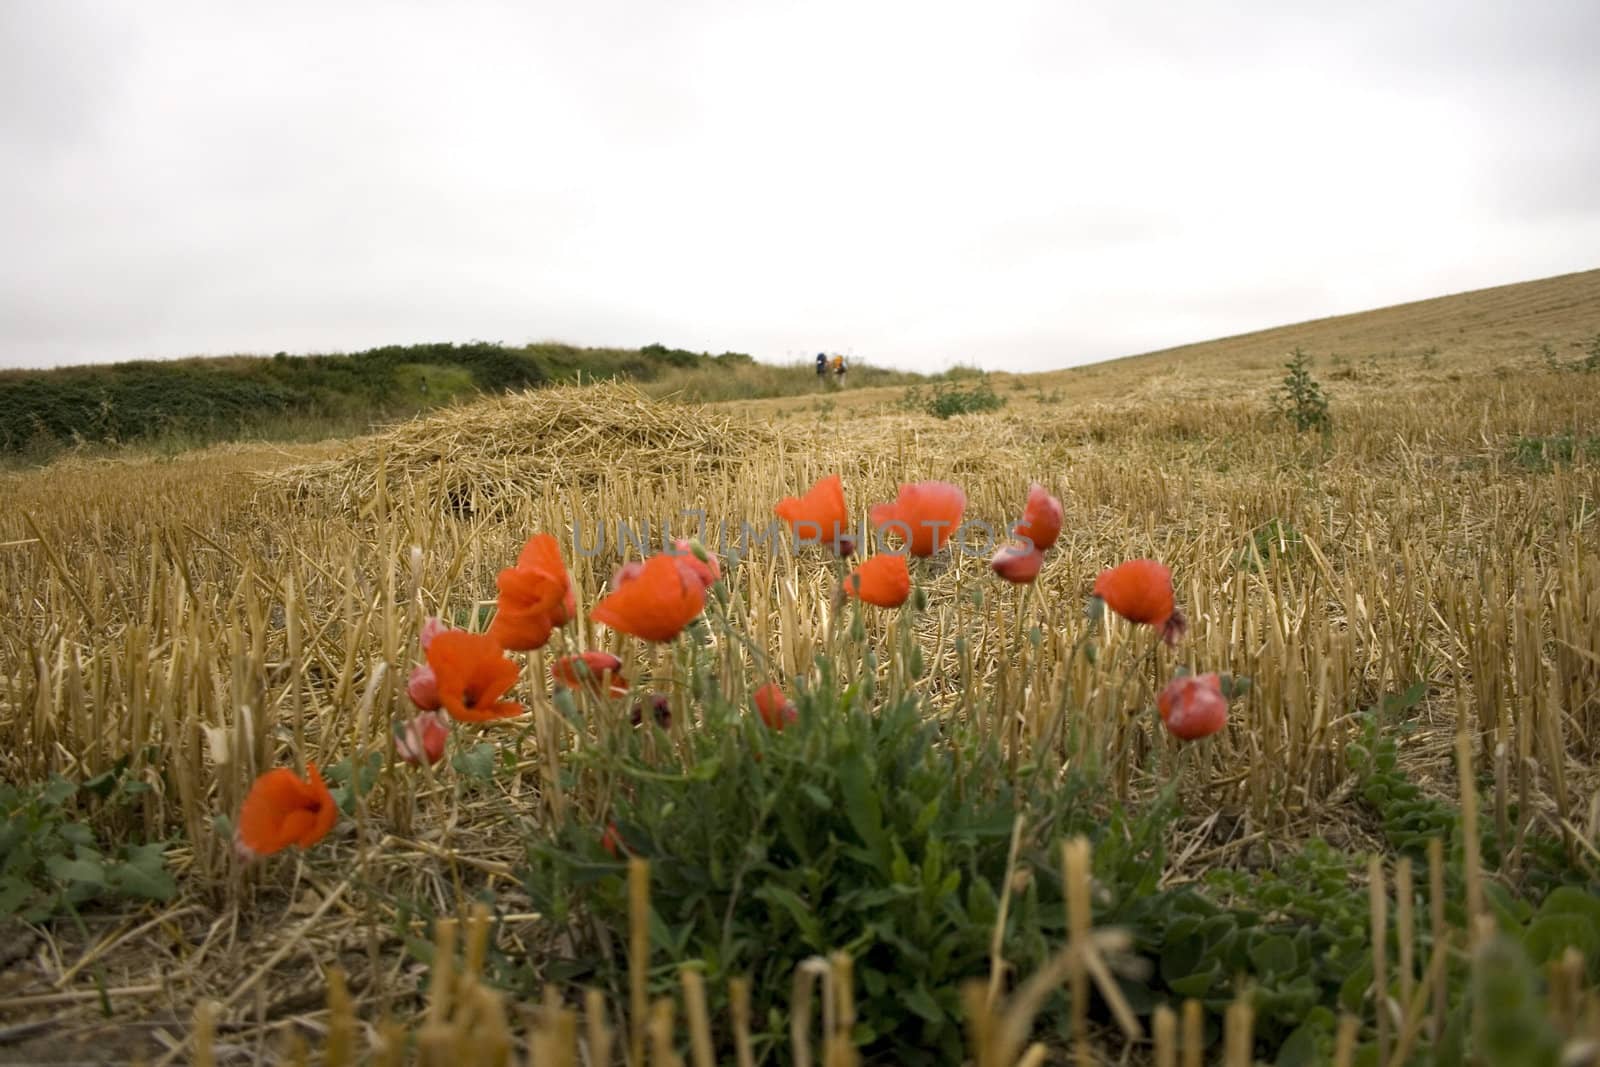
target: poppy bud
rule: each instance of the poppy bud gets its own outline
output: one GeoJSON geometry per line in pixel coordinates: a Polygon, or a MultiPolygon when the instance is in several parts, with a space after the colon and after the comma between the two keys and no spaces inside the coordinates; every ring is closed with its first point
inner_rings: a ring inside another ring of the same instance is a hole
{"type": "Polygon", "coordinates": [[[1041,569],[1043,561],[1043,552],[1036,548],[1028,549],[1021,545],[1009,545],[999,550],[991,560],[991,567],[995,573],[1005,580],[1018,584],[1025,584],[1033,582],[1041,569]]]}
{"type": "Polygon", "coordinates": [[[1222,693],[1220,679],[1216,672],[1202,675],[1182,675],[1171,680],[1158,697],[1158,709],[1163,722],[1174,736],[1186,741],[1194,740],[1215,734],[1225,727],[1227,719],[1227,702],[1222,693]]]}
{"type": "Polygon", "coordinates": [[[425,762],[429,765],[437,763],[443,756],[449,733],[449,720],[443,715],[430,711],[425,711],[404,725],[396,724],[395,737],[396,754],[407,764],[419,765],[425,762]]]}
{"type": "Polygon", "coordinates": [[[438,709],[441,705],[436,675],[431,666],[424,664],[413,667],[408,680],[407,694],[414,706],[421,711],[430,712],[438,709]]]}

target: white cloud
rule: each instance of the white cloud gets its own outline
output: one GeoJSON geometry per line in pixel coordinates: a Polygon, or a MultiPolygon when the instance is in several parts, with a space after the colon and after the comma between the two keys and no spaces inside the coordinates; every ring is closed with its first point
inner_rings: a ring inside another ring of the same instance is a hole
{"type": "Polygon", "coordinates": [[[582,344],[662,343],[771,357],[835,346],[893,365],[1049,367],[1467,288],[1592,267],[1600,243],[1599,70],[1577,45],[1600,31],[1593,4],[1268,5],[843,3],[309,4],[144,3],[108,23],[102,4],[25,0],[0,8],[0,233],[0,366],[245,350],[345,350],[394,341],[563,338],[582,344]]]}

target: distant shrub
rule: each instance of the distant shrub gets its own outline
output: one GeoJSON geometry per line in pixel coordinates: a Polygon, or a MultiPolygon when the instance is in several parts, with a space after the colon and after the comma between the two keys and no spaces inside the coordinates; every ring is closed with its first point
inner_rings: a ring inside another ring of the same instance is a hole
{"type": "Polygon", "coordinates": [[[946,379],[955,380],[970,378],[986,378],[986,372],[978,365],[963,363],[956,363],[947,369],[943,375],[946,379]]]}
{"type": "Polygon", "coordinates": [[[995,392],[987,376],[982,376],[974,384],[966,385],[937,381],[926,395],[919,386],[910,387],[896,406],[903,410],[920,410],[943,420],[957,415],[996,410],[1005,405],[1005,399],[995,392]]]}
{"type": "Polygon", "coordinates": [[[658,343],[645,346],[639,350],[642,355],[678,367],[690,367],[696,365],[704,357],[700,354],[680,349],[668,348],[658,343]]]}
{"type": "Polygon", "coordinates": [[[1540,352],[1547,369],[1558,372],[1600,373],[1600,333],[1596,333],[1586,341],[1574,343],[1573,347],[1580,348],[1585,354],[1583,359],[1569,361],[1561,359],[1555,346],[1547,341],[1540,345],[1540,352]]]}
{"type": "Polygon", "coordinates": [[[1511,456],[1516,463],[1530,470],[1548,470],[1558,465],[1571,463],[1580,456],[1592,460],[1600,460],[1600,437],[1590,436],[1581,438],[1569,433],[1560,435],[1519,437],[1512,445],[1511,456]]]}
{"type": "Polygon", "coordinates": [[[1327,433],[1332,429],[1328,398],[1310,372],[1310,356],[1298,347],[1292,351],[1290,360],[1284,364],[1286,372],[1281,384],[1274,396],[1275,409],[1300,432],[1317,429],[1327,433]]]}

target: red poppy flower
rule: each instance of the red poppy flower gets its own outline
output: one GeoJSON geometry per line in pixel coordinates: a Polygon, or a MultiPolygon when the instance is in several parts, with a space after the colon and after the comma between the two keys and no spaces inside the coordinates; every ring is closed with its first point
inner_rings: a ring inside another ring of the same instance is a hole
{"type": "Polygon", "coordinates": [[[966,503],[965,494],[959,487],[944,481],[926,481],[900,485],[898,498],[893,502],[874,505],[869,512],[873,525],[881,531],[892,532],[906,543],[911,554],[921,557],[931,556],[946,544],[959,525],[966,503]]]}
{"type": "Polygon", "coordinates": [[[506,649],[524,651],[540,648],[547,642],[553,629],[571,620],[576,611],[575,594],[560,555],[558,543],[551,534],[537,534],[530,538],[519,555],[516,566],[501,570],[495,579],[499,592],[497,611],[488,632],[506,649]]]}
{"type": "Polygon", "coordinates": [[[775,514],[789,524],[798,541],[803,544],[823,544],[843,557],[854,553],[854,541],[847,534],[850,516],[846,505],[840,475],[834,474],[821,479],[801,497],[786,497],[774,507],[775,514]]]}
{"type": "Polygon", "coordinates": [[[769,682],[755,691],[753,701],[761,719],[768,728],[780,732],[798,719],[798,711],[777,682],[769,682]]]}
{"type": "Polygon", "coordinates": [[[1162,721],[1173,735],[1184,741],[1194,740],[1215,734],[1225,727],[1227,719],[1227,702],[1221,690],[1220,678],[1215,672],[1197,676],[1187,675],[1175,678],[1165,686],[1158,698],[1158,708],[1162,721]]]}
{"type": "Polygon", "coordinates": [[[613,592],[621,589],[623,585],[639,577],[643,570],[643,561],[631,561],[624,564],[615,571],[610,582],[610,588],[613,592]]]}
{"type": "Polygon", "coordinates": [[[1008,545],[999,550],[991,560],[991,567],[997,575],[1008,581],[1019,584],[1033,583],[1042,567],[1043,551],[1037,548],[1028,549],[1025,544],[1008,545]]]}
{"type": "Polygon", "coordinates": [[[627,849],[619,830],[614,821],[608,821],[607,826],[601,838],[601,844],[605,851],[614,858],[620,858],[622,852],[627,849]]]}
{"type": "Polygon", "coordinates": [[[396,723],[395,734],[396,754],[407,764],[418,765],[424,762],[430,765],[437,763],[443,756],[450,729],[448,716],[431,711],[425,711],[403,725],[396,723]]]}
{"type": "Polygon", "coordinates": [[[1026,501],[1023,518],[1015,529],[1016,536],[1032,542],[1033,546],[1041,552],[1049,550],[1059,538],[1064,516],[1061,503],[1040,484],[1034,483],[1031,487],[1026,501]]]}
{"type": "Polygon", "coordinates": [[[586,687],[595,692],[608,691],[611,695],[618,696],[627,694],[630,683],[621,674],[622,661],[615,655],[600,651],[588,651],[577,655],[562,656],[551,665],[552,676],[557,683],[571,689],[586,687]]]}
{"type": "Polygon", "coordinates": [[[705,588],[696,580],[686,576],[675,557],[668,555],[657,555],[646,561],[635,579],[626,581],[596,605],[590,616],[593,620],[618,631],[656,642],[670,641],[704,609],[705,588]]]}
{"type": "Polygon", "coordinates": [[[439,697],[437,679],[432,668],[426,664],[414,666],[408,678],[407,693],[414,706],[420,711],[428,712],[436,710],[441,706],[439,697]]]}
{"type": "Polygon", "coordinates": [[[235,836],[235,849],[246,859],[273,854],[293,845],[303,849],[312,846],[327,834],[338,819],[338,807],[314,763],[307,763],[308,780],[303,780],[288,768],[278,768],[262,774],[252,786],[240,810],[235,836]]]}
{"type": "Polygon", "coordinates": [[[889,553],[879,553],[855,568],[844,582],[845,591],[873,605],[891,608],[900,606],[909,598],[911,590],[911,581],[905,557],[889,553]]]}
{"type": "Polygon", "coordinates": [[[436,675],[439,699],[452,718],[466,722],[486,722],[520,715],[524,711],[519,703],[499,700],[515,682],[520,672],[520,665],[504,656],[504,649],[492,635],[451,630],[437,636],[430,645],[428,652],[429,663],[436,675]]]}
{"type": "Polygon", "coordinates": [[[1175,608],[1171,573],[1165,566],[1151,559],[1135,559],[1104,571],[1097,577],[1093,593],[1119,615],[1131,622],[1153,626],[1161,631],[1164,640],[1171,646],[1186,630],[1186,618],[1175,608]]]}
{"type": "Polygon", "coordinates": [[[721,578],[720,564],[716,556],[687,540],[678,539],[673,542],[679,565],[687,575],[699,582],[703,589],[708,589],[721,578]]]}

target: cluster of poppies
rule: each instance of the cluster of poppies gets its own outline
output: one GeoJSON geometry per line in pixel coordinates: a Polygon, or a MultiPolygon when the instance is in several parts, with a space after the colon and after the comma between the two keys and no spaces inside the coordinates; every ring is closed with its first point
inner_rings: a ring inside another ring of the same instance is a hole
{"type": "MultiPolygon", "coordinates": [[[[479,724],[522,715],[523,705],[504,698],[520,676],[521,665],[506,653],[538,650],[576,616],[576,593],[553,536],[539,533],[527,541],[514,565],[497,573],[497,611],[483,634],[451,628],[430,617],[418,634],[422,662],[411,670],[406,693],[419,714],[395,727],[394,744],[399,760],[428,766],[443,758],[452,721],[479,724]]],[[[589,617],[610,629],[653,642],[672,641],[703,612],[708,591],[722,577],[718,560],[698,545],[678,540],[671,551],[626,564],[612,576],[608,594],[593,607],[589,617]]],[[[942,480],[903,484],[895,500],[870,507],[870,520],[879,533],[903,545],[904,552],[879,551],[848,572],[838,592],[887,609],[905,604],[913,588],[907,557],[927,558],[944,548],[961,523],[967,500],[961,488],[942,480]]],[[[316,843],[336,822],[338,807],[314,764],[308,764],[306,780],[281,767],[260,776],[246,797],[237,824],[235,847],[247,858],[316,843]]],[[[1171,645],[1183,635],[1186,620],[1175,605],[1170,571],[1155,560],[1131,560],[1098,575],[1093,600],[1133,623],[1151,626],[1171,645]]],[[[843,560],[857,554],[840,476],[830,474],[801,496],[782,499],[773,510],[791,527],[798,543],[819,545],[843,560]]],[[[991,569],[1004,580],[1021,584],[1034,582],[1063,527],[1063,506],[1041,485],[1029,489],[1015,539],[992,556],[991,569]]],[[[1188,741],[1218,732],[1226,723],[1226,703],[1217,674],[1178,677],[1163,690],[1157,703],[1161,719],[1176,737],[1188,741]]],[[[551,664],[554,685],[603,697],[623,697],[633,688],[617,655],[593,649],[559,656],[551,664]]],[[[781,732],[799,712],[778,683],[770,681],[754,690],[753,708],[767,727],[781,732]]],[[[649,713],[660,724],[667,704],[657,694],[634,709],[635,725],[649,713]]]]}

